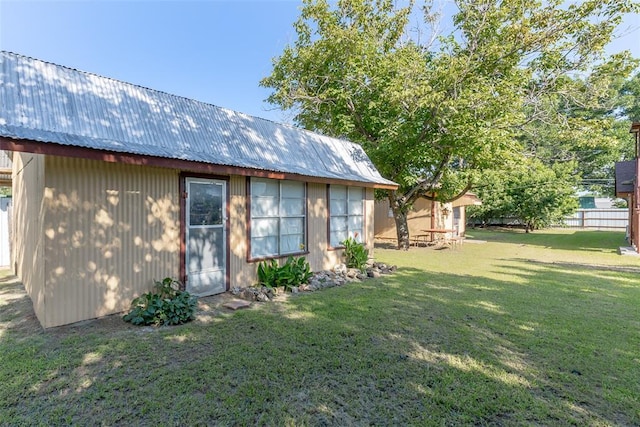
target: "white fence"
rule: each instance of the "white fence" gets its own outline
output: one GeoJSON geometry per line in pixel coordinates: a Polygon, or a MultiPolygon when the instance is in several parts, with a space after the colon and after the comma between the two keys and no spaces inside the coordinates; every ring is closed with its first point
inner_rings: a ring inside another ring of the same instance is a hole
{"type": "Polygon", "coordinates": [[[601,229],[616,230],[625,231],[628,225],[628,209],[613,208],[609,209],[579,209],[575,214],[564,219],[564,226],[571,228],[578,228],[601,229]]]}
{"type": "MultiPolygon", "coordinates": [[[[628,209],[624,208],[601,208],[597,209],[579,209],[572,215],[564,218],[563,222],[554,226],[573,228],[579,228],[596,229],[616,231],[626,231],[628,224],[628,209]]],[[[513,226],[517,227],[522,225],[519,219],[511,217],[490,219],[485,225],[500,226],[513,226]]],[[[470,218],[468,225],[474,227],[483,223],[470,218]]]]}
{"type": "Polygon", "coordinates": [[[5,197],[0,197],[0,267],[5,267],[10,265],[10,233],[9,235],[10,225],[11,198],[5,197]]]}

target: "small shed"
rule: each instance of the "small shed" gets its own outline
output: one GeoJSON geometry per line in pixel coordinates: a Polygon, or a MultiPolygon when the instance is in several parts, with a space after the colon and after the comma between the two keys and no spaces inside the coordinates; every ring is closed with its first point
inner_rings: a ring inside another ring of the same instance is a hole
{"type": "Polygon", "coordinates": [[[33,301],[35,312],[43,327],[57,326],[125,311],[133,298],[151,289],[154,279],[177,277],[192,294],[204,296],[255,283],[258,261],[305,255],[314,270],[329,269],[342,260],[342,240],[356,234],[373,251],[373,189],[396,189],[396,184],[382,177],[359,145],[200,102],[8,52],[0,52],[0,148],[13,152],[12,176],[13,208],[13,266],[33,301]]]}
{"type": "MultiPolygon", "coordinates": [[[[460,198],[450,203],[435,202],[425,198],[419,198],[415,203],[407,218],[410,236],[414,242],[420,239],[430,241],[433,233],[424,230],[435,229],[454,230],[449,233],[458,236],[464,236],[466,229],[466,206],[482,204],[480,200],[475,194],[469,192],[460,198]]],[[[375,201],[374,235],[376,239],[397,241],[397,234],[395,220],[387,199],[375,201]]]]}

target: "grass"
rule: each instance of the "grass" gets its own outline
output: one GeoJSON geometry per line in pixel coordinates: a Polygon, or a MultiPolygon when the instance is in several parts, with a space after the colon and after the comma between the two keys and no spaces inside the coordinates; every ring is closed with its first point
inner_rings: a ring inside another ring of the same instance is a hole
{"type": "Polygon", "coordinates": [[[472,238],[487,240],[484,244],[465,243],[459,250],[412,249],[408,252],[376,249],[377,260],[399,265],[397,274],[259,306],[249,310],[222,314],[178,327],[156,328],[133,327],[115,318],[44,331],[40,330],[15,280],[0,279],[0,424],[165,425],[587,425],[640,425],[640,258],[619,256],[614,252],[624,241],[621,233],[556,230],[532,233],[470,231],[472,238]]]}

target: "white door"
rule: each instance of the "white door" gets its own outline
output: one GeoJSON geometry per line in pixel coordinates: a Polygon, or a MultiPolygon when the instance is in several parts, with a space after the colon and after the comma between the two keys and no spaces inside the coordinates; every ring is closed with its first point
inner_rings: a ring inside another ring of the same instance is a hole
{"type": "Polygon", "coordinates": [[[196,178],[186,178],[185,185],[187,191],[186,212],[186,239],[185,264],[187,276],[186,291],[198,296],[211,295],[224,292],[226,287],[226,181],[196,178]]]}

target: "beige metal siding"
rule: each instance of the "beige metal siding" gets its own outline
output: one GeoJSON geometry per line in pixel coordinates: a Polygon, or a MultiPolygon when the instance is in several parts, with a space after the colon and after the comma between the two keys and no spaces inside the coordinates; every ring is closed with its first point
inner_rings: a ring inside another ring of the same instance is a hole
{"type": "MultiPolygon", "coordinates": [[[[314,271],[329,269],[344,261],[343,256],[343,250],[339,249],[335,250],[329,250],[328,215],[327,184],[320,184],[308,183],[308,195],[309,253],[308,258],[311,266],[314,271]]],[[[369,250],[370,256],[373,256],[374,238],[374,189],[367,188],[365,191],[365,199],[364,240],[369,250]]]]}
{"type": "Polygon", "coordinates": [[[369,256],[374,258],[374,238],[375,216],[375,207],[374,190],[371,188],[366,188],[365,191],[365,232],[366,234],[365,239],[366,245],[369,250],[369,256]]]}
{"type": "Polygon", "coordinates": [[[308,183],[307,188],[307,207],[308,235],[307,242],[309,254],[306,256],[313,271],[317,271],[331,268],[340,262],[341,250],[329,250],[328,231],[328,215],[327,184],[308,183]]]}
{"type": "Polygon", "coordinates": [[[397,239],[394,217],[389,216],[389,203],[387,199],[375,201],[374,208],[374,232],[375,238],[382,239],[397,239]]]}
{"type": "Polygon", "coordinates": [[[16,152],[13,156],[12,188],[13,202],[12,258],[14,262],[15,274],[20,278],[32,300],[36,316],[44,325],[45,309],[45,295],[43,249],[43,236],[42,232],[43,216],[44,168],[45,162],[44,156],[40,155],[16,152]]]}
{"type": "Polygon", "coordinates": [[[230,284],[231,287],[245,287],[255,284],[257,263],[247,263],[248,238],[247,227],[246,178],[239,176],[231,176],[229,183],[229,213],[230,221],[229,238],[230,246],[229,250],[230,256],[229,270],[230,284]]]}
{"type": "Polygon", "coordinates": [[[46,319],[41,319],[43,326],[50,327],[128,310],[132,298],[153,288],[153,279],[161,279],[168,276],[178,277],[180,261],[179,203],[178,172],[174,170],[59,157],[47,157],[44,197],[45,210],[44,227],[44,249],[46,288],[46,319]]]}

